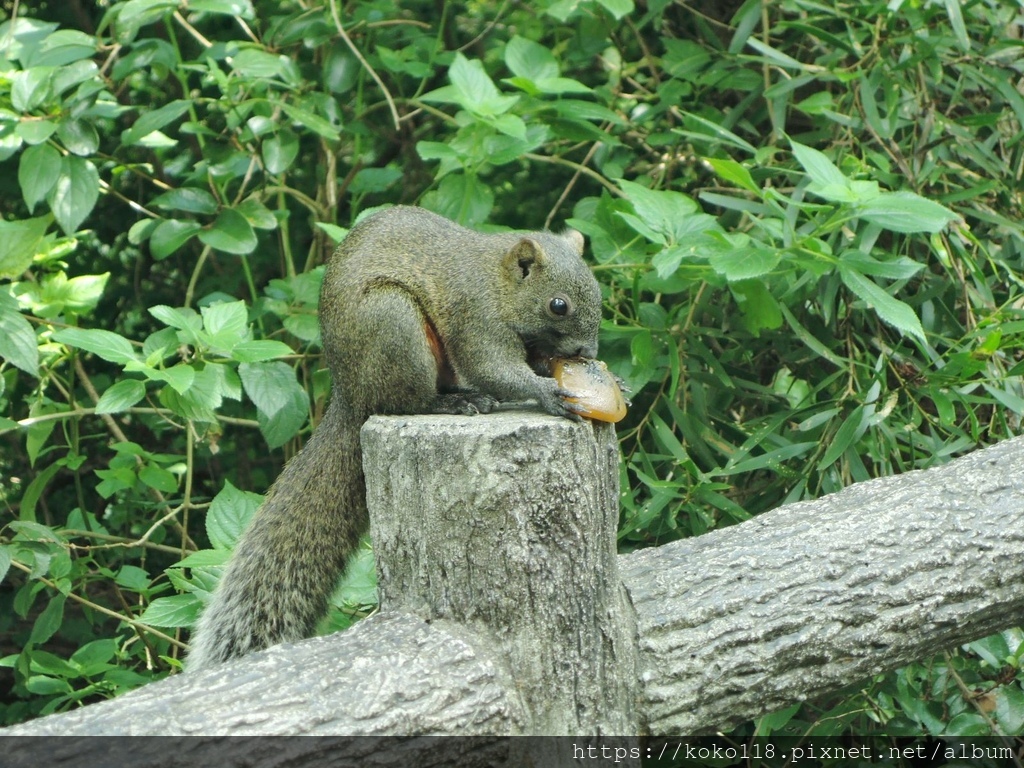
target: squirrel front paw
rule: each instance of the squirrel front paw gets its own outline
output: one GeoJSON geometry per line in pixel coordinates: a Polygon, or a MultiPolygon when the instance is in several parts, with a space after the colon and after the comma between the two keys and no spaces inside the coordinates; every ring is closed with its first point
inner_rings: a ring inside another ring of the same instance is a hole
{"type": "Polygon", "coordinates": [[[560,387],[552,380],[544,380],[541,393],[537,397],[540,407],[549,414],[566,418],[578,422],[584,421],[581,415],[585,410],[580,404],[565,399],[577,397],[574,393],[560,387]]]}

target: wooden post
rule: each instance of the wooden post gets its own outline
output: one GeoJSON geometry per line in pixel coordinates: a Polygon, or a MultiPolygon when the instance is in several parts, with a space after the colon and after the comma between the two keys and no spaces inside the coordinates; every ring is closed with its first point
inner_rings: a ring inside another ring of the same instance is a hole
{"type": "Polygon", "coordinates": [[[618,455],[613,428],[603,424],[581,423],[538,414],[501,413],[476,417],[432,416],[370,418],[362,431],[367,496],[378,571],[382,611],[411,613],[431,622],[454,622],[477,632],[485,643],[495,643],[528,713],[521,732],[530,735],[634,735],[638,733],[635,618],[619,576],[615,542],[618,519],[618,455]]]}

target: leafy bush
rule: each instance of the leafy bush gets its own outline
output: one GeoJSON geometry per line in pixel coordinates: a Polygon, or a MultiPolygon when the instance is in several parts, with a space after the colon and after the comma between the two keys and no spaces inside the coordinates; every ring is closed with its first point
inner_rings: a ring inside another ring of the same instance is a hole
{"type": "MultiPolygon", "coordinates": [[[[1023,404],[1020,198],[1015,189],[1024,101],[1015,86],[1022,64],[1013,2],[746,3],[728,10],[629,0],[556,0],[524,5],[403,3],[309,4],[293,0],[128,0],[112,3],[24,3],[0,25],[0,323],[0,469],[6,514],[0,534],[1,666],[12,691],[0,705],[6,723],[116,694],[174,670],[186,635],[243,525],[266,487],[320,418],[330,383],[320,365],[315,310],[324,257],[360,212],[377,205],[412,201],[471,225],[535,228],[565,221],[586,233],[607,304],[601,355],[633,388],[635,405],[623,429],[623,549],[696,534],[861,480],[932,465],[1017,432],[1023,404]]],[[[1020,632],[1009,631],[821,700],[761,719],[757,731],[964,734],[1024,731],[1020,632]]],[[[339,592],[327,628],[343,626],[372,599],[372,560],[366,551],[339,592]]]]}

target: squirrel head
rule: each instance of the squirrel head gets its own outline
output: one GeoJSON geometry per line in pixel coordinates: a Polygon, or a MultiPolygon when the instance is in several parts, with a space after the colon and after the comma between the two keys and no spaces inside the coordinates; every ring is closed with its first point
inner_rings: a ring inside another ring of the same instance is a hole
{"type": "Polygon", "coordinates": [[[522,340],[533,357],[575,357],[592,358],[596,356],[602,304],[599,285],[582,258],[584,242],[582,235],[573,229],[562,234],[536,233],[522,236],[504,255],[502,263],[507,290],[502,302],[501,311],[506,321],[522,340]]]}

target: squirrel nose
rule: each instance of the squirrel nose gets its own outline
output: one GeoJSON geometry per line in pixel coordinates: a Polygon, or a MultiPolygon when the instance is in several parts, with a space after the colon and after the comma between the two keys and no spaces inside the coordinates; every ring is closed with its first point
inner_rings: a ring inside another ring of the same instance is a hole
{"type": "Polygon", "coordinates": [[[577,349],[573,355],[574,357],[578,357],[586,359],[592,359],[596,358],[597,352],[597,345],[588,345],[586,346],[582,346],[577,349]]]}

